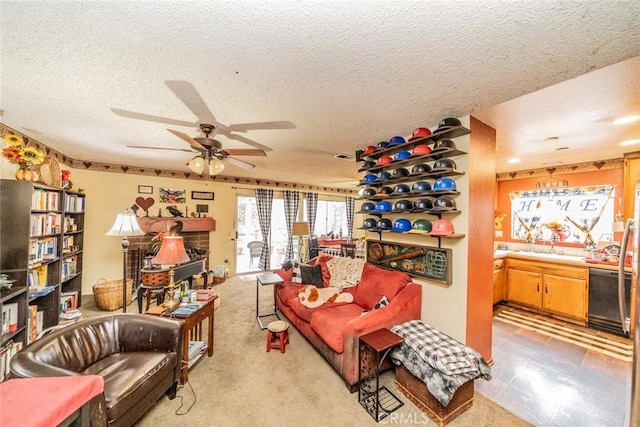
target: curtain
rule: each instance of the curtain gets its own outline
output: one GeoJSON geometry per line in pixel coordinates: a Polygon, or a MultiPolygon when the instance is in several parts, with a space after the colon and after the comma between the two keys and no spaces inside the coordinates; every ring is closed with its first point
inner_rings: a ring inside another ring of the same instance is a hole
{"type": "Polygon", "coordinates": [[[307,219],[309,223],[310,231],[311,235],[315,235],[315,225],[317,212],[318,198],[318,193],[305,193],[307,214],[307,219]]]}
{"type": "Polygon", "coordinates": [[[258,266],[261,270],[265,271],[270,269],[269,234],[272,210],[273,190],[267,189],[256,189],[256,198],[259,223],[262,235],[262,245],[259,264],[258,266]]]}
{"type": "Polygon", "coordinates": [[[292,227],[293,223],[297,218],[300,197],[298,191],[285,190],[283,195],[284,203],[284,208],[287,233],[287,243],[285,260],[289,260],[293,259],[293,248],[292,227]]]}
{"type": "Polygon", "coordinates": [[[355,198],[347,196],[346,198],[345,196],[347,223],[347,236],[348,242],[352,242],[353,226],[354,220],[354,216],[355,198]]]}

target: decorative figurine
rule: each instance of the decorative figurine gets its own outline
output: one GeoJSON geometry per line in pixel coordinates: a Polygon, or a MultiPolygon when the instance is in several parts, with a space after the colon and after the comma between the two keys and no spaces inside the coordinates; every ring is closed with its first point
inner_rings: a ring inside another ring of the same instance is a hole
{"type": "Polygon", "coordinates": [[[178,209],[174,206],[168,206],[166,209],[171,213],[173,217],[184,217],[184,214],[178,209]]]}

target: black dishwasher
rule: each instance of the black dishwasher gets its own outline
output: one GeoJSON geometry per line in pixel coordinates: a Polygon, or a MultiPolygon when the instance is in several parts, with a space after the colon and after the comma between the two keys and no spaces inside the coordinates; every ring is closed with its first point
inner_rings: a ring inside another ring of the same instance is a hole
{"type": "MultiPolygon", "coordinates": [[[[588,321],[589,327],[622,336],[628,337],[630,335],[624,331],[629,329],[629,318],[625,318],[626,328],[622,326],[618,295],[618,271],[594,268],[589,268],[589,298],[588,321]]],[[[631,273],[625,272],[625,300],[627,316],[630,312],[631,273]]]]}

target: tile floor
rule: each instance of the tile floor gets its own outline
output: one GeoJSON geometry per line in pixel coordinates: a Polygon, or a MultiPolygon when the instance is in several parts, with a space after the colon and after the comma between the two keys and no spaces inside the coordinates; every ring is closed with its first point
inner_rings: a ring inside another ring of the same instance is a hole
{"type": "Polygon", "coordinates": [[[630,391],[632,364],[513,325],[493,320],[493,361],[491,381],[476,381],[475,390],[536,426],[578,426],[582,427],[599,426],[629,426],[630,391]]]}

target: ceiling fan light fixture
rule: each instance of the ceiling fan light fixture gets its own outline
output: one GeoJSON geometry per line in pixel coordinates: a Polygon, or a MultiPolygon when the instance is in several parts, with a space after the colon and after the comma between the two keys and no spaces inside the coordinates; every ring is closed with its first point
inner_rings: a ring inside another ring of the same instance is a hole
{"type": "Polygon", "coordinates": [[[188,162],[188,165],[189,169],[196,173],[201,174],[203,174],[202,173],[204,169],[204,159],[201,157],[194,157],[193,159],[188,162]]]}
{"type": "Polygon", "coordinates": [[[210,160],[209,165],[209,175],[213,176],[218,174],[222,172],[223,171],[225,166],[224,163],[219,160],[215,158],[214,158],[210,160]]]}

